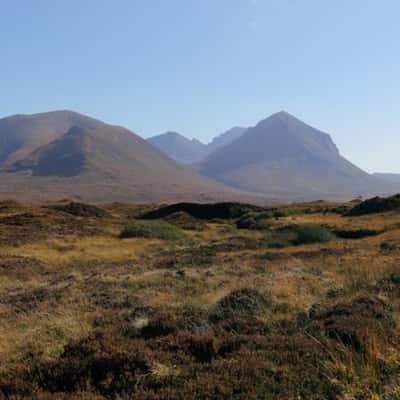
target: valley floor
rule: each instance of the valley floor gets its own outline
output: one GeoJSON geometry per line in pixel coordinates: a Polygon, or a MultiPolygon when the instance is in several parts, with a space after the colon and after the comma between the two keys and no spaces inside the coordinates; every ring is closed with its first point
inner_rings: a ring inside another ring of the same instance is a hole
{"type": "Polygon", "coordinates": [[[352,204],[309,203],[266,210],[241,208],[228,217],[196,218],[184,212],[176,212],[159,220],[143,220],[144,214],[157,207],[115,204],[98,208],[81,204],[54,203],[34,206],[10,201],[0,203],[0,399],[209,399],[349,399],[394,400],[400,398],[400,213],[393,212],[355,217],[342,215],[352,204]]]}

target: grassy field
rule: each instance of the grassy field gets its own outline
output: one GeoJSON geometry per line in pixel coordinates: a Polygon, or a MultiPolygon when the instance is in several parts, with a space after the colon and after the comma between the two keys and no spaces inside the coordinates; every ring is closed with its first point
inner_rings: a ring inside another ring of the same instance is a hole
{"type": "Polygon", "coordinates": [[[197,210],[193,217],[187,207],[155,220],[157,207],[116,204],[100,207],[62,203],[42,205],[19,204],[11,201],[0,203],[0,399],[235,399],[343,399],[400,400],[400,211],[392,211],[354,216],[345,215],[355,205],[317,202],[263,210],[229,205],[216,208],[224,217],[197,210]]]}

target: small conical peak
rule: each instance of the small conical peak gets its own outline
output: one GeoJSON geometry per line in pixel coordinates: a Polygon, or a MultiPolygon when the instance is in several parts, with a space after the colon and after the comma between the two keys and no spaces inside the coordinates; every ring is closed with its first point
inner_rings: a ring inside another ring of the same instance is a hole
{"type": "Polygon", "coordinates": [[[156,136],[151,137],[150,140],[155,139],[159,139],[178,140],[182,141],[183,140],[190,140],[183,135],[177,132],[173,131],[168,131],[164,133],[156,136]]]}
{"type": "Polygon", "coordinates": [[[274,118],[289,119],[298,119],[291,114],[284,110],[282,110],[276,113],[271,115],[270,118],[274,118]]]}
{"type": "Polygon", "coordinates": [[[177,132],[173,131],[169,131],[162,133],[148,138],[147,141],[169,140],[175,140],[184,139],[186,138],[177,132]]]}
{"type": "Polygon", "coordinates": [[[177,132],[173,131],[169,131],[164,134],[166,136],[177,137],[181,137],[184,135],[182,135],[177,132]]]}
{"type": "Polygon", "coordinates": [[[286,124],[295,122],[304,124],[304,123],[293,115],[283,110],[278,112],[271,115],[263,120],[262,120],[255,126],[263,125],[271,123],[276,122],[282,123],[286,125],[286,124]]]}

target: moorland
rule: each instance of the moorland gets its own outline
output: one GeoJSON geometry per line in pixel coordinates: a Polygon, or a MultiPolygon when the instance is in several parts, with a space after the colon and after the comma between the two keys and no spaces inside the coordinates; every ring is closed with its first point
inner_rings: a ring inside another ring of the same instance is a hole
{"type": "Polygon", "coordinates": [[[240,203],[152,205],[134,205],[115,203],[101,206],[63,201],[38,205],[4,201],[0,205],[0,398],[9,399],[236,399],[377,399],[392,400],[400,398],[400,345],[399,340],[400,306],[400,202],[398,196],[390,199],[338,203],[320,201],[264,208],[240,203]]]}

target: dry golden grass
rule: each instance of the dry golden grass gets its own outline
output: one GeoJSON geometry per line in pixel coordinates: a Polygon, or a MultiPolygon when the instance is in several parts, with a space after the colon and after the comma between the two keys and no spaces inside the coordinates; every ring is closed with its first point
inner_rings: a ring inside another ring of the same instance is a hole
{"type": "Polygon", "coordinates": [[[161,242],[157,240],[135,239],[130,239],[122,241],[116,237],[110,236],[100,236],[80,238],[69,236],[62,239],[52,239],[25,245],[18,247],[3,247],[0,251],[4,254],[15,255],[35,258],[49,264],[68,264],[76,262],[88,262],[98,260],[119,262],[124,261],[134,261],[149,251],[160,246],[161,242]]]}
{"type": "MultiPolygon", "coordinates": [[[[387,229],[382,234],[357,240],[338,239],[329,242],[297,246],[288,244],[281,248],[271,248],[265,243],[270,231],[238,230],[233,221],[205,223],[201,230],[186,230],[186,239],[177,242],[138,238],[122,240],[117,237],[131,208],[120,205],[112,207],[113,218],[90,220],[94,230],[89,235],[79,231],[79,224],[86,224],[85,219],[76,219],[73,232],[34,238],[15,245],[5,242],[0,245],[0,257],[5,260],[0,266],[0,399],[1,395],[1,376],[26,364],[59,362],[67,346],[99,333],[131,342],[122,335],[127,324],[133,332],[139,332],[160,315],[173,315],[176,320],[182,317],[182,310],[189,308],[204,313],[212,313],[220,302],[234,291],[250,288],[271,299],[272,305],[268,312],[258,314],[256,321],[273,330],[283,321],[289,324],[306,314],[315,305],[322,304],[327,307],[366,294],[377,295],[392,306],[395,323],[400,323],[400,292],[388,291],[382,282],[394,273],[399,273],[400,257],[400,214],[391,213],[366,217],[348,218],[332,213],[303,213],[301,207],[293,214],[273,220],[274,227],[296,224],[319,224],[342,230],[369,229],[387,229]],[[386,242],[392,245],[386,251],[380,247],[386,242]]],[[[320,365],[311,366],[321,370],[331,380],[341,380],[343,398],[382,399],[377,388],[380,378],[378,366],[383,363],[395,371],[400,371],[400,348],[393,344],[383,348],[380,337],[371,332],[367,344],[368,359],[362,360],[343,343],[335,347],[321,339],[303,338],[325,354],[320,365]],[[370,384],[368,392],[362,389],[370,384]]],[[[155,379],[159,382],[172,382],[189,373],[191,369],[175,354],[154,351],[161,342],[152,342],[150,370],[144,379],[155,379]]],[[[242,349],[223,367],[214,367],[222,371],[242,363],[245,372],[246,357],[261,357],[259,351],[242,349]]],[[[264,331],[253,338],[249,335],[249,344],[266,337],[264,331]]],[[[201,350],[213,352],[211,344],[202,345],[201,350]]],[[[279,370],[278,363],[267,360],[273,370],[279,370]]],[[[180,339],[180,335],[172,337],[171,349],[180,339]]],[[[133,336],[138,343],[145,346],[144,339],[133,336]]],[[[203,373],[203,364],[196,364],[197,371],[203,373]]],[[[288,372],[293,366],[281,360],[288,372]]],[[[29,206],[29,212],[38,213],[35,206],[29,206]]],[[[223,365],[225,359],[217,357],[216,363],[223,365]]],[[[213,337],[218,343],[227,337],[213,337]]],[[[0,231],[10,228],[0,225],[0,231]]],[[[245,323],[251,328],[254,321],[245,323]]]]}

